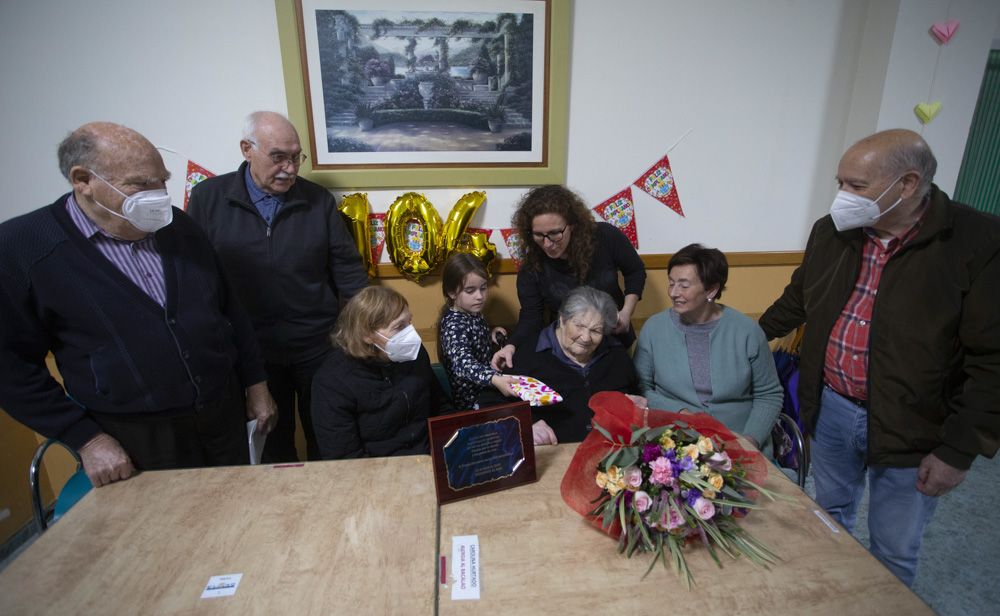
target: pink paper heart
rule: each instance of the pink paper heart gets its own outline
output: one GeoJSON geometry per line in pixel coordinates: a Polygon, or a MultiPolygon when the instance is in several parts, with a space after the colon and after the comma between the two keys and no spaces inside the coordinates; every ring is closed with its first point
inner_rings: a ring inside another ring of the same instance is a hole
{"type": "Polygon", "coordinates": [[[931,34],[938,40],[940,44],[947,44],[956,32],[959,26],[959,20],[950,20],[948,21],[934,23],[931,28],[931,34]]]}

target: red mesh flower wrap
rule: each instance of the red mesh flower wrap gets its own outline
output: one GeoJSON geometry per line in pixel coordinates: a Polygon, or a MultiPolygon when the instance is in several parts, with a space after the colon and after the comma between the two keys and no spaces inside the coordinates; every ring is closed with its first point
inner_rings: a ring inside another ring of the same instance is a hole
{"type": "MultiPolygon", "coordinates": [[[[614,447],[621,447],[620,441],[628,444],[634,428],[643,427],[654,428],[679,421],[707,437],[720,440],[732,461],[745,469],[747,479],[761,486],[767,477],[767,463],[759,452],[740,448],[736,435],[717,420],[706,413],[684,414],[660,410],[640,409],[624,394],[617,392],[600,392],[591,397],[589,404],[595,415],[593,421],[609,432],[615,442],[610,442],[597,430],[592,430],[578,448],[565,474],[561,484],[562,497],[569,507],[583,516],[597,528],[601,528],[601,518],[589,515],[602,491],[595,481],[598,464],[614,447]]],[[[601,529],[617,538],[621,531],[617,519],[609,529],[601,529]]],[[[756,499],[756,493],[746,493],[747,498],[756,499]]]]}

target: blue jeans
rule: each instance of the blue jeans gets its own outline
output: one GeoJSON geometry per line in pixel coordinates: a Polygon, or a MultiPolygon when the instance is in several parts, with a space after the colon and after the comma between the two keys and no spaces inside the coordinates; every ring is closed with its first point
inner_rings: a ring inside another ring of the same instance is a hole
{"type": "Polygon", "coordinates": [[[864,491],[864,482],[867,474],[870,489],[869,514],[870,552],[908,586],[913,584],[924,527],[931,520],[938,498],[925,496],[916,489],[917,468],[867,467],[868,412],[825,386],[822,393],[819,418],[811,442],[812,467],[816,486],[816,501],[834,519],[849,531],[854,530],[857,509],[864,491]]]}

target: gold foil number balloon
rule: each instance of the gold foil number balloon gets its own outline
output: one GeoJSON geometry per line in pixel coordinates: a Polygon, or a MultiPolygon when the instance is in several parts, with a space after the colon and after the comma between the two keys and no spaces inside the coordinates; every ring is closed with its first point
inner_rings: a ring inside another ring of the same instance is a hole
{"type": "Polygon", "coordinates": [[[443,237],[444,241],[442,256],[446,256],[455,251],[459,241],[477,210],[486,199],[486,194],[480,190],[464,194],[454,205],[444,225],[443,237]]]}
{"type": "Polygon", "coordinates": [[[497,250],[495,244],[489,241],[487,235],[481,232],[464,233],[459,240],[453,252],[460,253],[468,253],[479,258],[482,262],[490,278],[492,278],[492,265],[496,258],[497,250]]]}
{"type": "Polygon", "coordinates": [[[371,207],[366,193],[354,193],[343,197],[338,208],[346,223],[361,257],[363,266],[371,279],[377,275],[377,264],[373,262],[373,257],[371,247],[371,232],[368,218],[371,207]]]}
{"type": "Polygon", "coordinates": [[[410,191],[398,197],[388,209],[386,219],[386,245],[390,259],[401,273],[412,280],[419,282],[420,278],[432,271],[443,255],[442,232],[442,221],[434,206],[422,195],[410,191]]]}

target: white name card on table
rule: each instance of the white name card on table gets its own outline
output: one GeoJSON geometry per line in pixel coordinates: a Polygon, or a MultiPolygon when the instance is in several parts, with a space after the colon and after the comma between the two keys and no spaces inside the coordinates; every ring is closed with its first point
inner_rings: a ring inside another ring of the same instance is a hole
{"type": "Polygon", "coordinates": [[[465,536],[453,536],[452,555],[452,600],[480,600],[480,572],[479,568],[480,558],[478,535],[469,535],[465,536]]]}
{"type": "Polygon", "coordinates": [[[231,574],[212,576],[208,582],[201,596],[202,599],[234,595],[242,577],[242,573],[231,574]]]}

